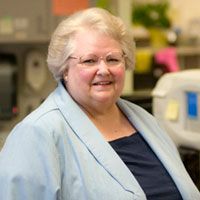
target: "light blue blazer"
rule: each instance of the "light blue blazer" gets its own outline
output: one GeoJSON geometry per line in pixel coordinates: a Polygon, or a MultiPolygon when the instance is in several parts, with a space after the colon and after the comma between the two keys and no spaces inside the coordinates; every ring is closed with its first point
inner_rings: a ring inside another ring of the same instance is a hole
{"type": "MultiPolygon", "coordinates": [[[[129,170],[102,135],[85,114],[73,100],[60,82],[58,86],[55,90],[45,101],[42,105],[16,126],[10,134],[0,154],[0,199],[3,200],[105,200],[146,200],[145,194],[135,178],[129,170]]],[[[169,138],[159,127],[153,117],[140,107],[124,100],[119,99],[117,103],[128,118],[140,132],[164,165],[177,186],[184,200],[200,200],[200,194],[187,173],[181,161],[175,146],[169,138]]]]}

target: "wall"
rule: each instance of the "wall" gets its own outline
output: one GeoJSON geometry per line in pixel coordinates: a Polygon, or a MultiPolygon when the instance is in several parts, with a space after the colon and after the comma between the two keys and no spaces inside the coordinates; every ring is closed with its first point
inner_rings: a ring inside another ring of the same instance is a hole
{"type": "Polygon", "coordinates": [[[187,29],[191,22],[191,20],[195,19],[196,18],[200,20],[200,14],[199,10],[200,6],[200,1],[198,0],[169,0],[171,5],[171,13],[170,13],[175,25],[176,25],[180,26],[185,32],[185,29],[187,29]]]}

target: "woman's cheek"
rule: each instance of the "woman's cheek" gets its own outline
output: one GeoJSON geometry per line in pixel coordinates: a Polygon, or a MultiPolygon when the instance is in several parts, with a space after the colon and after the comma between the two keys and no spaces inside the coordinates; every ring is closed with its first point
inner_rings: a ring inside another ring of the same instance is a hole
{"type": "Polygon", "coordinates": [[[95,75],[95,74],[94,70],[80,70],[79,75],[81,76],[79,77],[86,81],[91,81],[95,75]]]}
{"type": "Polygon", "coordinates": [[[118,68],[120,69],[115,69],[115,71],[113,73],[116,79],[120,79],[124,80],[125,76],[125,69],[123,68],[118,68]]]}

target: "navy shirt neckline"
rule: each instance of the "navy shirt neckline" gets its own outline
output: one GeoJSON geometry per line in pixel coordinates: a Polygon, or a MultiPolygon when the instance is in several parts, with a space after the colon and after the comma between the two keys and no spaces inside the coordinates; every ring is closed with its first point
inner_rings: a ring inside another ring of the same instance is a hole
{"type": "Polygon", "coordinates": [[[143,189],[146,195],[148,200],[169,200],[167,199],[174,200],[182,200],[180,193],[171,177],[161,162],[148,144],[139,132],[135,132],[129,136],[122,137],[111,141],[109,143],[127,166],[132,173],[143,189]]]}

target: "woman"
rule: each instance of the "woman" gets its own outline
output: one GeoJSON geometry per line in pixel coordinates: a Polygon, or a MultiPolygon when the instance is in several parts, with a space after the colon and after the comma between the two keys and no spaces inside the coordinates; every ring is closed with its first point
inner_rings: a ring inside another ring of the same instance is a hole
{"type": "Polygon", "coordinates": [[[141,108],[120,98],[124,83],[125,70],[133,65],[134,46],[132,37],[120,19],[100,8],[91,8],[74,14],[60,24],[54,33],[50,42],[47,61],[49,68],[58,82],[58,87],[45,101],[42,105],[16,126],[8,138],[0,156],[0,199],[9,200],[15,199],[38,200],[55,200],[59,199],[66,200],[133,200],[158,199],[177,200],[181,199],[190,200],[200,199],[200,195],[186,171],[182,163],[176,148],[170,139],[158,126],[153,117],[141,108]]]}

